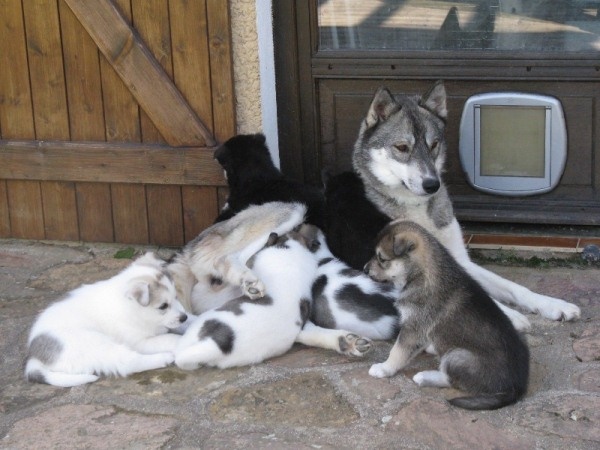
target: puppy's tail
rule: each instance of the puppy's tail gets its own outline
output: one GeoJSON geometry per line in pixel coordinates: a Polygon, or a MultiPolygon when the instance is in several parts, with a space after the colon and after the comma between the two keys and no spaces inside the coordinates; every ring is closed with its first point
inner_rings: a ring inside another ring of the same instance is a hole
{"type": "Polygon", "coordinates": [[[514,403],[520,399],[523,394],[515,391],[507,392],[492,394],[483,394],[472,396],[457,397],[449,400],[449,403],[457,407],[472,410],[494,410],[514,403]]]}
{"type": "Polygon", "coordinates": [[[35,359],[29,359],[25,369],[25,378],[30,382],[34,382],[48,384],[59,387],[72,387],[93,382],[99,379],[99,377],[91,374],[75,374],[51,371],[39,361],[35,359]]]}

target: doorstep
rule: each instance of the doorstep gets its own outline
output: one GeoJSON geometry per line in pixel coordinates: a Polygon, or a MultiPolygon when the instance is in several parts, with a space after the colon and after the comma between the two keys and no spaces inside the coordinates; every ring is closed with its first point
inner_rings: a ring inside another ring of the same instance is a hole
{"type": "Polygon", "coordinates": [[[505,250],[539,251],[548,252],[573,253],[581,253],[586,246],[592,244],[600,247],[600,238],[596,237],[554,236],[541,236],[535,235],[471,233],[464,233],[464,239],[468,249],[505,250]]]}

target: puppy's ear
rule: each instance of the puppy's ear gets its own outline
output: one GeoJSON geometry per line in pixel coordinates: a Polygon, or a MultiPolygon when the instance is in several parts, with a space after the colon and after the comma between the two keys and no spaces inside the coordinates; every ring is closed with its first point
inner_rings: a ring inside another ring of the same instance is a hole
{"type": "Polygon", "coordinates": [[[148,306],[150,301],[149,284],[146,282],[137,281],[139,282],[134,282],[129,285],[126,292],[126,298],[131,300],[136,301],[143,306],[148,306]]]}
{"type": "Polygon", "coordinates": [[[411,252],[415,250],[417,246],[417,242],[405,233],[394,235],[393,244],[393,251],[395,256],[398,257],[406,256],[411,252]]]}
{"type": "Polygon", "coordinates": [[[213,155],[213,158],[217,160],[222,165],[229,152],[229,149],[226,144],[223,144],[216,149],[213,155]]]}
{"type": "Polygon", "coordinates": [[[447,119],[446,95],[446,91],[442,80],[438,80],[428,92],[421,97],[420,105],[432,112],[442,119],[447,119]]]}
{"type": "Polygon", "coordinates": [[[258,133],[254,135],[254,138],[259,145],[262,145],[266,143],[266,138],[264,134],[262,133],[258,133]]]}
{"type": "Polygon", "coordinates": [[[395,100],[393,96],[388,89],[384,87],[380,87],[377,91],[369,108],[365,121],[367,128],[371,128],[378,124],[381,121],[387,120],[392,114],[400,109],[400,105],[395,100]]]}

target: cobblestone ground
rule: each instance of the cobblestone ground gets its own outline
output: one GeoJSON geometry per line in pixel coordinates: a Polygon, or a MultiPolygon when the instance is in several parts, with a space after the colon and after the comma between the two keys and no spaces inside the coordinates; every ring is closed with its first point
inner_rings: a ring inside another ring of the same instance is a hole
{"type": "Polygon", "coordinates": [[[384,360],[392,343],[379,341],[363,359],[348,358],[325,350],[297,346],[283,356],[252,367],[224,370],[204,368],[189,373],[173,367],[147,372],[124,379],[103,379],[91,385],[66,389],[24,382],[22,372],[28,331],[37,313],[65,292],[77,286],[111,276],[130,262],[113,258],[119,246],[90,245],[3,240],[0,247],[0,448],[14,449],[75,448],[196,448],[221,449],[270,448],[316,449],[377,448],[440,449],[599,449],[600,441],[600,270],[596,267],[572,269],[562,268],[540,269],[486,265],[489,269],[539,292],[567,299],[582,307],[582,319],[573,323],[551,322],[531,315],[532,328],[527,336],[532,352],[530,390],[520,403],[497,411],[471,412],[451,407],[445,400],[458,392],[431,388],[419,389],[409,378],[419,370],[435,368],[435,359],[421,355],[407,370],[390,379],[374,379],[367,374],[370,364],[384,360]]]}

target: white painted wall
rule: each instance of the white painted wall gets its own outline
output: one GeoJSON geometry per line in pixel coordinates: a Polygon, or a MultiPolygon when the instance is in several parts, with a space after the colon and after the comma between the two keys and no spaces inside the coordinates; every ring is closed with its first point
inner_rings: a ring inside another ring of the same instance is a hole
{"type": "Polygon", "coordinates": [[[273,36],[273,31],[272,0],[256,0],[256,16],[258,40],[259,63],[260,75],[260,87],[262,126],[275,166],[280,167],[279,149],[278,142],[277,111],[274,55],[273,36]]]}

